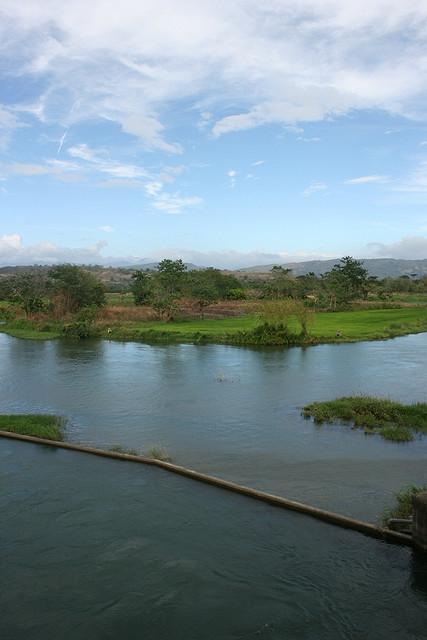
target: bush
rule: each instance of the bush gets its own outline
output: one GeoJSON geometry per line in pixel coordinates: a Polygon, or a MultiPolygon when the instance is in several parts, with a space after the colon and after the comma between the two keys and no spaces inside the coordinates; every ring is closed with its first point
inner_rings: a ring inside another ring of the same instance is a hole
{"type": "Polygon", "coordinates": [[[83,309],[78,313],[76,315],[74,321],[65,325],[63,331],[66,336],[81,339],[85,339],[94,336],[93,326],[96,318],[97,309],[93,307],[88,307],[83,309]]]}
{"type": "Polygon", "coordinates": [[[237,343],[241,344],[264,345],[291,345],[300,344],[301,340],[299,336],[290,331],[286,324],[281,323],[275,324],[268,322],[264,322],[253,329],[249,331],[238,331],[233,337],[237,343]]]}
{"type": "Polygon", "coordinates": [[[389,519],[394,518],[411,518],[413,511],[412,500],[414,496],[427,490],[427,485],[421,486],[412,485],[403,489],[395,495],[395,505],[384,510],[382,521],[383,525],[387,525],[389,519]]]}
{"type": "Polygon", "coordinates": [[[228,290],[226,294],[225,295],[225,299],[230,300],[245,300],[247,297],[245,290],[242,288],[233,288],[229,290],[228,290]]]}

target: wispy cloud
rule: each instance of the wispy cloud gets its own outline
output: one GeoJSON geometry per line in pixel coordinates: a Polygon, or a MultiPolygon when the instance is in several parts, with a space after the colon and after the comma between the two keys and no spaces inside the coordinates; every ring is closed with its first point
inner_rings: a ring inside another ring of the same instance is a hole
{"type": "Polygon", "coordinates": [[[394,191],[421,193],[427,193],[427,160],[421,160],[413,171],[396,183],[393,187],[394,191]]]}
{"type": "Polygon", "coordinates": [[[0,104],[0,150],[5,149],[8,145],[14,131],[25,126],[14,112],[8,109],[0,104]]]}
{"type": "Polygon", "coordinates": [[[310,184],[302,193],[303,197],[308,197],[312,195],[314,193],[324,191],[327,189],[327,184],[323,182],[319,181],[310,184]]]}
{"type": "Polygon", "coordinates": [[[73,162],[61,161],[55,159],[51,159],[42,164],[16,163],[4,164],[0,165],[0,170],[6,177],[15,176],[38,177],[47,175],[64,182],[79,181],[84,179],[80,166],[73,162]]]}
{"type": "Polygon", "coordinates": [[[238,173],[235,169],[230,169],[232,170],[227,171],[227,175],[229,178],[229,184],[230,188],[234,188],[236,184],[236,181],[238,173]]]}
{"type": "Polygon", "coordinates": [[[115,228],[109,225],[104,225],[99,227],[99,230],[104,232],[107,233],[113,233],[115,232],[115,228]]]}
{"type": "MultiPolygon", "coordinates": [[[[66,12],[61,2],[3,2],[0,38],[9,45],[2,52],[5,66],[13,73],[27,79],[37,78],[39,90],[32,100],[14,107],[16,113],[31,113],[41,121],[65,125],[92,120],[115,123],[125,136],[138,140],[147,148],[170,154],[180,153],[182,148],[165,124],[172,110],[175,124],[189,105],[195,115],[194,125],[210,130],[217,136],[266,124],[298,127],[298,123],[316,121],[348,113],[356,109],[379,109],[409,117],[425,115],[425,63],[427,48],[425,33],[427,10],[425,3],[373,0],[361,10],[358,0],[295,0],[261,3],[257,0],[238,0],[232,3],[187,2],[185,12],[172,0],[122,0],[119,12],[105,11],[103,2],[95,0],[89,5],[83,0],[68,3],[66,12]]],[[[2,119],[7,138],[17,124],[16,116],[8,112],[2,119]]]]}
{"type": "Polygon", "coordinates": [[[345,184],[357,185],[362,184],[387,183],[390,179],[389,176],[374,174],[372,175],[367,175],[354,178],[346,180],[345,184]]]}
{"type": "Polygon", "coordinates": [[[159,192],[154,197],[152,204],[153,207],[158,210],[163,211],[169,214],[181,214],[186,209],[200,206],[203,202],[202,198],[195,196],[182,196],[179,192],[173,193],[159,192]]]}

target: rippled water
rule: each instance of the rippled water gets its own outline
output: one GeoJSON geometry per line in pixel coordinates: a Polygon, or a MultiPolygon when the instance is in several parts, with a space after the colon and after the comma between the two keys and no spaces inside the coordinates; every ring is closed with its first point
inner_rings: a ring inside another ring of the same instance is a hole
{"type": "Polygon", "coordinates": [[[238,496],[151,468],[4,440],[0,441],[0,612],[0,637],[4,640],[109,640],[227,640],[255,638],[321,640],[349,639],[421,640],[426,638],[427,602],[427,562],[406,548],[397,547],[238,496]]]}
{"type": "Polygon", "coordinates": [[[153,444],[161,443],[178,463],[354,516],[375,520],[393,498],[392,494],[406,484],[427,482],[427,437],[408,444],[391,443],[341,425],[317,427],[300,416],[301,407],[308,402],[348,394],[367,393],[393,397],[404,402],[427,401],[427,333],[386,341],[284,349],[254,349],[215,345],[185,345],[153,346],[135,343],[53,341],[43,342],[19,340],[0,334],[0,412],[21,412],[42,411],[62,414],[69,419],[67,437],[71,440],[103,446],[119,445],[146,450],[153,444]]]}

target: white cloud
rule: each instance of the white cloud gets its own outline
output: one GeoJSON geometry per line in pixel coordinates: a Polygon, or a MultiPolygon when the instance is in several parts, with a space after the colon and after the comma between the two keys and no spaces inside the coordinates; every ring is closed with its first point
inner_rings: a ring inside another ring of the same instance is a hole
{"type": "Polygon", "coordinates": [[[317,143],[321,141],[320,137],[309,137],[311,138],[305,137],[300,136],[296,138],[298,139],[296,140],[308,143],[317,143]]]}
{"type": "Polygon", "coordinates": [[[250,165],[253,166],[259,166],[265,163],[265,160],[259,160],[254,162],[250,165]]]}
{"type": "Polygon", "coordinates": [[[345,181],[346,184],[351,184],[355,185],[360,184],[383,183],[390,181],[388,176],[373,174],[375,175],[370,175],[362,176],[350,179],[345,181]]]}
{"type": "Polygon", "coordinates": [[[62,181],[81,181],[83,177],[80,172],[81,167],[75,163],[51,159],[42,164],[16,163],[12,163],[0,165],[0,169],[4,176],[10,176],[17,175],[31,177],[38,177],[48,175],[62,181]]]}
{"type": "Polygon", "coordinates": [[[304,197],[308,197],[314,193],[322,191],[325,191],[327,188],[327,184],[323,182],[319,181],[318,182],[314,182],[309,185],[303,192],[302,194],[304,197]]]}
{"type": "Polygon", "coordinates": [[[79,144],[69,148],[68,153],[75,161],[58,160],[57,158],[46,160],[44,164],[11,163],[0,166],[4,175],[41,176],[50,175],[59,180],[66,181],[82,180],[86,174],[107,174],[110,178],[94,183],[99,187],[142,188],[156,210],[173,214],[181,213],[187,208],[191,208],[201,204],[202,198],[192,195],[182,195],[178,192],[172,193],[165,191],[164,183],[172,184],[185,169],[184,165],[164,166],[157,174],[140,166],[116,162],[111,159],[107,151],[103,149],[92,149],[86,144],[79,144]]]}
{"type": "Polygon", "coordinates": [[[171,214],[181,214],[184,209],[194,207],[200,206],[203,202],[202,198],[195,196],[182,196],[178,193],[173,193],[161,192],[156,194],[152,202],[152,206],[156,209],[171,214]]]}
{"type": "Polygon", "coordinates": [[[427,193],[427,160],[421,160],[413,171],[399,182],[395,184],[394,189],[396,191],[419,193],[427,193]]]}
{"type": "Polygon", "coordinates": [[[86,144],[78,144],[67,149],[68,154],[73,157],[93,165],[93,169],[100,172],[108,174],[114,178],[135,179],[148,176],[148,172],[145,168],[131,164],[118,163],[114,161],[109,157],[109,153],[103,149],[92,149],[86,144]]]}
{"type": "Polygon", "coordinates": [[[145,189],[147,194],[152,197],[155,197],[162,191],[163,187],[163,183],[159,181],[150,181],[152,182],[148,182],[145,186],[145,189]]]}
{"type": "Polygon", "coordinates": [[[7,109],[0,104],[0,151],[6,148],[14,131],[15,130],[24,126],[24,125],[18,118],[15,113],[7,109]]]}
{"type": "Polygon", "coordinates": [[[370,243],[367,247],[370,253],[375,257],[383,257],[399,259],[427,259],[427,237],[419,236],[409,236],[403,238],[400,240],[390,244],[376,243],[370,243]]]}
{"type": "MultiPolygon", "coordinates": [[[[28,104],[15,105],[16,109],[30,113],[47,123],[59,123],[66,127],[76,122],[95,119],[116,122],[124,133],[137,137],[146,147],[168,153],[179,153],[182,149],[165,126],[172,106],[174,123],[181,123],[179,114],[191,107],[204,124],[214,122],[213,132],[216,136],[270,123],[294,126],[299,122],[319,120],[348,113],[355,109],[379,109],[413,118],[426,116],[427,22],[427,4],[418,0],[375,0],[361,4],[359,0],[275,0],[263,4],[256,0],[236,0],[230,3],[189,0],[179,3],[174,0],[120,0],[120,11],[113,11],[108,0],[77,0],[67,3],[62,1],[2,0],[0,30],[4,63],[11,73],[34,77],[45,89],[28,104]]],[[[10,130],[15,124],[9,120],[5,127],[10,130]]]]}
{"type": "Polygon", "coordinates": [[[299,262],[309,260],[329,259],[335,257],[335,254],[300,252],[291,253],[285,252],[269,252],[260,250],[246,251],[225,250],[221,251],[197,251],[189,249],[171,248],[163,248],[149,253],[148,259],[155,261],[165,257],[174,259],[181,258],[186,262],[195,264],[199,266],[211,266],[219,268],[225,268],[234,269],[260,265],[281,264],[291,262],[299,262]]]}
{"type": "Polygon", "coordinates": [[[281,264],[287,262],[298,262],[306,260],[327,259],[335,256],[330,254],[298,252],[294,253],[281,252],[275,253],[258,250],[244,252],[231,250],[215,251],[194,251],[190,249],[183,249],[166,247],[149,253],[144,256],[104,256],[103,252],[107,246],[107,241],[101,241],[91,246],[73,248],[60,246],[47,241],[32,245],[25,245],[20,234],[0,235],[0,266],[9,265],[54,264],[66,262],[81,264],[124,265],[155,261],[165,257],[176,259],[181,258],[186,262],[194,263],[200,266],[213,266],[221,268],[236,268],[264,264],[281,264]]]}
{"type": "Polygon", "coordinates": [[[236,180],[238,173],[236,170],[232,169],[228,171],[227,170],[227,175],[230,179],[229,184],[230,188],[234,189],[236,182],[236,180]]]}
{"type": "Polygon", "coordinates": [[[12,234],[0,236],[0,265],[18,265],[41,264],[56,264],[65,262],[82,263],[89,263],[93,264],[101,262],[103,259],[101,252],[106,246],[107,242],[101,241],[91,246],[83,248],[72,248],[59,246],[47,241],[39,243],[35,245],[24,245],[22,238],[19,234],[12,234]]]}
{"type": "Polygon", "coordinates": [[[104,226],[100,226],[99,229],[100,230],[106,233],[113,233],[115,230],[115,228],[109,225],[102,225],[104,226]]]}

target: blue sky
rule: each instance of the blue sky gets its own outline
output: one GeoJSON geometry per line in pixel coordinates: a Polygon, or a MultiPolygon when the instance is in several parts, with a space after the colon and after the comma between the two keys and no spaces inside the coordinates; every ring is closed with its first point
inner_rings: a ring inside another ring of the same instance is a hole
{"type": "Polygon", "coordinates": [[[62,2],[53,0],[0,1],[0,265],[66,261],[114,264],[171,256],[206,265],[230,267],[352,254],[359,257],[427,258],[427,5],[417,0],[373,0],[366,5],[352,0],[272,0],[262,3],[249,0],[235,2],[124,0],[119,4],[106,0],[62,2]]]}

